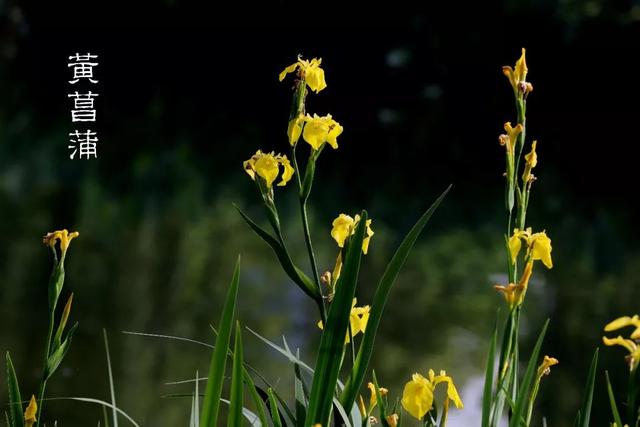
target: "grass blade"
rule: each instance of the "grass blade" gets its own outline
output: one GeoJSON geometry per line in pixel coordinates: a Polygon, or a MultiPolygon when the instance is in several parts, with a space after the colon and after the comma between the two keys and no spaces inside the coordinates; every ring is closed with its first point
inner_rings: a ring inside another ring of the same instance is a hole
{"type": "Polygon", "coordinates": [[[599,348],[596,348],[592,360],[587,378],[587,382],[585,388],[582,405],[580,411],[580,427],[589,427],[590,417],[593,398],[593,394],[595,385],[595,378],[597,369],[599,348]]]}
{"type": "Polygon", "coordinates": [[[206,390],[202,406],[202,412],[200,420],[200,425],[204,427],[218,427],[218,417],[228,349],[230,341],[239,283],[240,265],[240,255],[236,263],[230,286],[228,290],[222,315],[219,326],[219,332],[211,359],[206,390]]]}
{"type": "Polygon", "coordinates": [[[368,217],[366,211],[362,211],[361,218],[353,236],[347,246],[346,255],[342,273],[338,281],[334,298],[329,310],[326,326],[322,334],[312,387],[309,399],[309,406],[307,410],[306,426],[318,424],[328,427],[332,404],[345,347],[345,338],[349,323],[350,313],[358,278],[366,222],[368,217]]]}
{"type": "Polygon", "coordinates": [[[68,400],[89,403],[97,404],[107,408],[113,408],[117,413],[121,415],[135,427],[140,427],[129,415],[119,408],[112,404],[108,402],[97,399],[92,398],[76,397],[61,397],[57,398],[50,398],[44,399],[48,401],[59,400],[68,400]]]}
{"type": "Polygon", "coordinates": [[[11,422],[8,426],[15,427],[24,427],[24,420],[22,410],[22,401],[19,388],[19,385],[15,371],[9,352],[6,352],[6,373],[8,389],[9,405],[9,418],[11,422]]]}
{"type": "Polygon", "coordinates": [[[248,388],[257,410],[257,415],[260,421],[263,426],[268,426],[268,423],[265,408],[265,401],[261,398],[257,388],[247,369],[243,367],[243,375],[244,381],[248,388]]]}
{"type": "Polygon", "coordinates": [[[277,402],[272,389],[270,387],[267,391],[269,399],[270,410],[274,427],[283,427],[281,422],[281,418],[279,412],[277,402]]]}
{"type": "MultiPolygon", "coordinates": [[[[300,367],[299,363],[294,363],[294,374],[295,372],[294,389],[295,403],[297,426],[300,427],[304,427],[304,421],[306,417],[306,410],[307,404],[308,394],[305,389],[305,386],[300,367]]],[[[297,356],[299,360],[299,352],[297,356]]]]}
{"type": "Polygon", "coordinates": [[[609,376],[608,371],[605,371],[605,375],[607,384],[607,390],[610,404],[614,421],[617,426],[623,426],[619,412],[617,406],[611,384],[609,376]]]}
{"type": "Polygon", "coordinates": [[[110,390],[110,394],[112,406],[112,410],[113,426],[118,427],[118,420],[116,408],[115,390],[114,385],[112,369],[110,358],[110,354],[108,342],[107,334],[105,329],[103,329],[103,333],[105,348],[107,362],[109,382],[110,390]]]}
{"type": "Polygon", "coordinates": [[[230,411],[227,423],[228,427],[241,427],[242,423],[243,395],[243,350],[240,324],[237,321],[236,328],[232,373],[231,384],[230,407],[230,411]]]}
{"type": "Polygon", "coordinates": [[[493,383],[495,363],[495,356],[497,340],[498,327],[496,322],[491,342],[490,344],[485,373],[485,379],[482,403],[482,418],[481,427],[489,427],[490,415],[493,397],[493,383]]]}
{"type": "Polygon", "coordinates": [[[511,427],[520,427],[521,422],[529,397],[529,393],[532,382],[536,372],[540,352],[549,322],[547,319],[539,335],[531,355],[525,375],[519,389],[513,412],[509,425],[511,427]]]}
{"type": "Polygon", "coordinates": [[[346,383],[340,401],[346,409],[352,407],[364,380],[373,351],[376,335],[390,291],[414,244],[429,220],[452,186],[449,186],[434,202],[416,223],[405,237],[387,266],[375,293],[366,330],[351,373],[346,383]]]}

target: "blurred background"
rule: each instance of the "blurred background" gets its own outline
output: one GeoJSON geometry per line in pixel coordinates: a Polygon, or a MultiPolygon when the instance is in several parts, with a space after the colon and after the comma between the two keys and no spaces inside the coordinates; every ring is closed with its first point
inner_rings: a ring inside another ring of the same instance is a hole
{"type": "MultiPolygon", "coordinates": [[[[231,10],[165,1],[127,4],[57,6],[55,14],[39,6],[0,0],[0,338],[0,351],[11,351],[25,396],[37,389],[47,317],[46,285],[52,262],[40,236],[59,227],[81,231],[68,256],[65,292],[75,292],[72,319],[80,322],[70,353],[48,387],[49,396],[82,396],[109,399],[102,328],[109,334],[118,404],[143,426],[176,426],[188,423],[189,400],[166,398],[171,393],[191,393],[191,387],[164,384],[207,372],[209,351],[199,345],[122,334],[122,330],[166,334],[213,342],[210,324],[217,322],[236,256],[243,255],[239,316],[243,323],[276,342],[284,334],[310,365],[319,337],[314,308],[280,270],[270,249],[249,230],[231,205],[235,202],[261,223],[266,223],[257,191],[240,164],[258,149],[288,152],[286,128],[291,96],[291,79],[279,84],[277,74],[300,55],[323,58],[328,89],[308,99],[308,111],[332,115],[345,127],[337,150],[326,149],[321,155],[310,205],[311,226],[321,270],[332,269],[337,249],[329,234],[333,217],[367,208],[376,233],[364,262],[358,293],[359,303],[368,304],[385,265],[405,232],[450,182],[453,189],[422,235],[391,294],[372,363],[380,380],[397,397],[413,372],[446,369],[459,386],[466,409],[452,412],[450,426],[478,425],[483,366],[496,311],[504,302],[491,286],[504,281],[503,149],[497,142],[504,122],[515,118],[511,89],[500,67],[514,64],[525,45],[533,90],[528,103],[528,137],[537,139],[539,160],[527,223],[537,230],[545,229],[553,241],[553,270],[536,269],[524,315],[523,354],[527,354],[546,317],[552,322],[542,351],[561,360],[543,384],[537,411],[552,426],[572,426],[593,350],[601,344],[602,328],[611,318],[638,312],[640,253],[637,196],[636,126],[640,91],[633,62],[640,52],[640,2],[530,0],[486,2],[440,9],[394,2],[378,9],[373,3],[353,13],[336,4],[322,3],[310,8],[282,1],[260,6],[242,4],[231,10]],[[68,57],[78,52],[99,54],[96,71],[98,160],[69,160],[68,133],[72,131],[68,57]]],[[[624,353],[619,347],[602,350],[592,425],[610,422],[603,370],[608,368],[622,400],[626,382],[624,353]]],[[[277,354],[248,333],[244,336],[247,358],[287,395],[294,370],[277,354]]],[[[289,242],[300,266],[307,266],[293,185],[275,191],[289,242]]],[[[88,404],[63,401],[47,405],[47,421],[67,425],[96,425],[103,411],[88,404]]],[[[8,401],[3,377],[0,401],[8,401]]]]}

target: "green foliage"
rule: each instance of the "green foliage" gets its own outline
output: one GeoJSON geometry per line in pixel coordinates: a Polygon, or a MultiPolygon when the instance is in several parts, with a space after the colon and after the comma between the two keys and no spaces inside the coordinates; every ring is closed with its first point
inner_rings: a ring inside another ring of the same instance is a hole
{"type": "Polygon", "coordinates": [[[219,332],[211,359],[206,390],[203,402],[200,423],[204,427],[217,427],[219,409],[225,372],[227,353],[229,347],[239,285],[240,267],[240,257],[238,257],[231,282],[228,290],[222,315],[219,324],[219,332]]]}
{"type": "Polygon", "coordinates": [[[6,375],[8,388],[9,402],[9,417],[11,427],[23,427],[24,421],[22,410],[22,401],[20,393],[18,381],[12,361],[8,351],[6,354],[6,375]]]}

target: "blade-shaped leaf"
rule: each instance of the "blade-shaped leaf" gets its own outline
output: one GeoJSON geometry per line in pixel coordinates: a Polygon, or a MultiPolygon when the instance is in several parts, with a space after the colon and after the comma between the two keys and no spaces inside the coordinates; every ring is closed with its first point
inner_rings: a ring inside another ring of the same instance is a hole
{"type": "Polygon", "coordinates": [[[308,295],[316,301],[321,300],[322,297],[319,293],[319,291],[309,277],[301,270],[294,265],[289,255],[277,239],[257,224],[237,206],[234,206],[245,221],[257,235],[261,238],[272,248],[282,267],[289,277],[308,295]]]}
{"type": "Polygon", "coordinates": [[[346,383],[340,399],[344,407],[350,408],[355,402],[357,394],[362,386],[369,364],[372,355],[377,332],[388,297],[390,291],[398,275],[418,237],[433,214],[449,191],[451,187],[450,185],[434,202],[416,223],[405,237],[387,266],[381,278],[375,293],[365,333],[360,346],[351,374],[346,383]]]}
{"type": "Polygon", "coordinates": [[[265,402],[260,396],[257,388],[246,367],[243,367],[243,375],[244,381],[248,388],[257,410],[257,415],[260,421],[263,426],[268,426],[267,418],[265,408],[265,402]]]}
{"type": "Polygon", "coordinates": [[[9,409],[10,427],[24,427],[24,420],[22,410],[22,402],[19,387],[19,385],[15,371],[9,352],[6,352],[6,373],[8,389],[9,405],[9,409]]]}
{"type": "MultiPolygon", "coordinates": [[[[296,410],[296,418],[298,427],[304,427],[304,421],[306,417],[306,411],[308,396],[308,392],[306,389],[299,364],[294,362],[294,368],[295,380],[294,384],[295,390],[294,390],[296,410]]],[[[299,360],[299,352],[297,352],[297,357],[299,360]]]]}
{"type": "Polygon", "coordinates": [[[611,384],[609,376],[608,371],[605,371],[605,375],[607,384],[607,390],[610,404],[614,421],[617,426],[623,426],[619,412],[617,406],[611,384]]]}
{"type": "Polygon", "coordinates": [[[236,328],[232,374],[231,381],[230,410],[227,426],[229,427],[242,427],[243,393],[243,350],[240,324],[237,321],[236,328]]]}
{"type": "Polygon", "coordinates": [[[227,357],[227,353],[230,341],[239,283],[240,267],[240,255],[236,263],[230,286],[228,290],[223,311],[219,325],[219,332],[213,352],[209,369],[207,385],[203,402],[200,423],[201,427],[218,427],[218,416],[227,357]]]}
{"type": "Polygon", "coordinates": [[[580,427],[589,427],[594,388],[595,386],[595,378],[597,369],[599,348],[596,348],[592,360],[588,374],[580,412],[580,427]]]}
{"type": "Polygon", "coordinates": [[[270,410],[274,427],[282,427],[281,418],[279,413],[278,406],[276,399],[273,393],[273,389],[269,388],[267,391],[269,398],[269,402],[270,410]]]}
{"type": "Polygon", "coordinates": [[[61,343],[59,347],[51,354],[47,360],[46,368],[45,373],[45,379],[49,379],[57,369],[64,358],[70,347],[72,340],[74,334],[78,326],[77,321],[70,329],[65,340],[61,343]]]}
{"type": "Polygon", "coordinates": [[[378,403],[378,408],[381,422],[384,427],[390,427],[386,419],[387,415],[387,406],[385,401],[382,396],[375,372],[374,370],[372,374],[374,387],[376,395],[376,400],[378,403]]]}
{"type": "Polygon", "coordinates": [[[362,244],[364,237],[367,218],[367,211],[362,211],[361,218],[353,236],[347,246],[346,255],[342,273],[336,285],[336,290],[333,301],[330,307],[326,324],[322,334],[309,401],[305,426],[318,424],[328,426],[332,406],[332,402],[344,353],[345,342],[352,304],[358,277],[362,252],[362,244]]]}
{"type": "Polygon", "coordinates": [[[497,321],[496,323],[489,349],[489,350],[485,372],[485,379],[482,403],[482,420],[481,427],[489,427],[491,407],[492,407],[493,385],[495,362],[495,355],[497,339],[497,321]]]}
{"type": "Polygon", "coordinates": [[[526,372],[517,394],[517,398],[509,425],[511,427],[519,427],[530,395],[529,391],[534,377],[535,376],[540,352],[549,322],[547,319],[539,335],[531,355],[526,372]]]}
{"type": "Polygon", "coordinates": [[[110,357],[110,353],[106,329],[103,329],[103,335],[107,362],[110,391],[111,402],[113,406],[112,409],[112,415],[113,423],[114,427],[118,427],[118,422],[117,411],[115,410],[116,406],[115,390],[114,385],[112,369],[110,357]]]}

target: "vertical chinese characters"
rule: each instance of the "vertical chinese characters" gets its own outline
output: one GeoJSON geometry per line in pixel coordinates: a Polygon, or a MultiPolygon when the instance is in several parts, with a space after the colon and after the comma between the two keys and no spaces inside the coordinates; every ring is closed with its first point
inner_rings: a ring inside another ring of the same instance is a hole
{"type": "MultiPolygon", "coordinates": [[[[99,66],[97,61],[98,55],[76,53],[75,55],[69,57],[68,67],[72,68],[73,74],[72,78],[68,83],[72,85],[78,85],[77,90],[90,85],[98,84],[98,80],[94,79],[94,67],[99,66]]],[[[69,144],[68,148],[71,152],[69,156],[72,161],[78,153],[80,159],[84,159],[97,158],[97,147],[98,139],[97,132],[90,129],[75,129],[69,135],[69,144]]],[[[95,98],[99,95],[90,90],[87,92],[76,90],[67,96],[73,100],[73,107],[71,110],[71,117],[72,123],[81,122],[96,122],[96,110],[94,104],[95,98]]]]}

